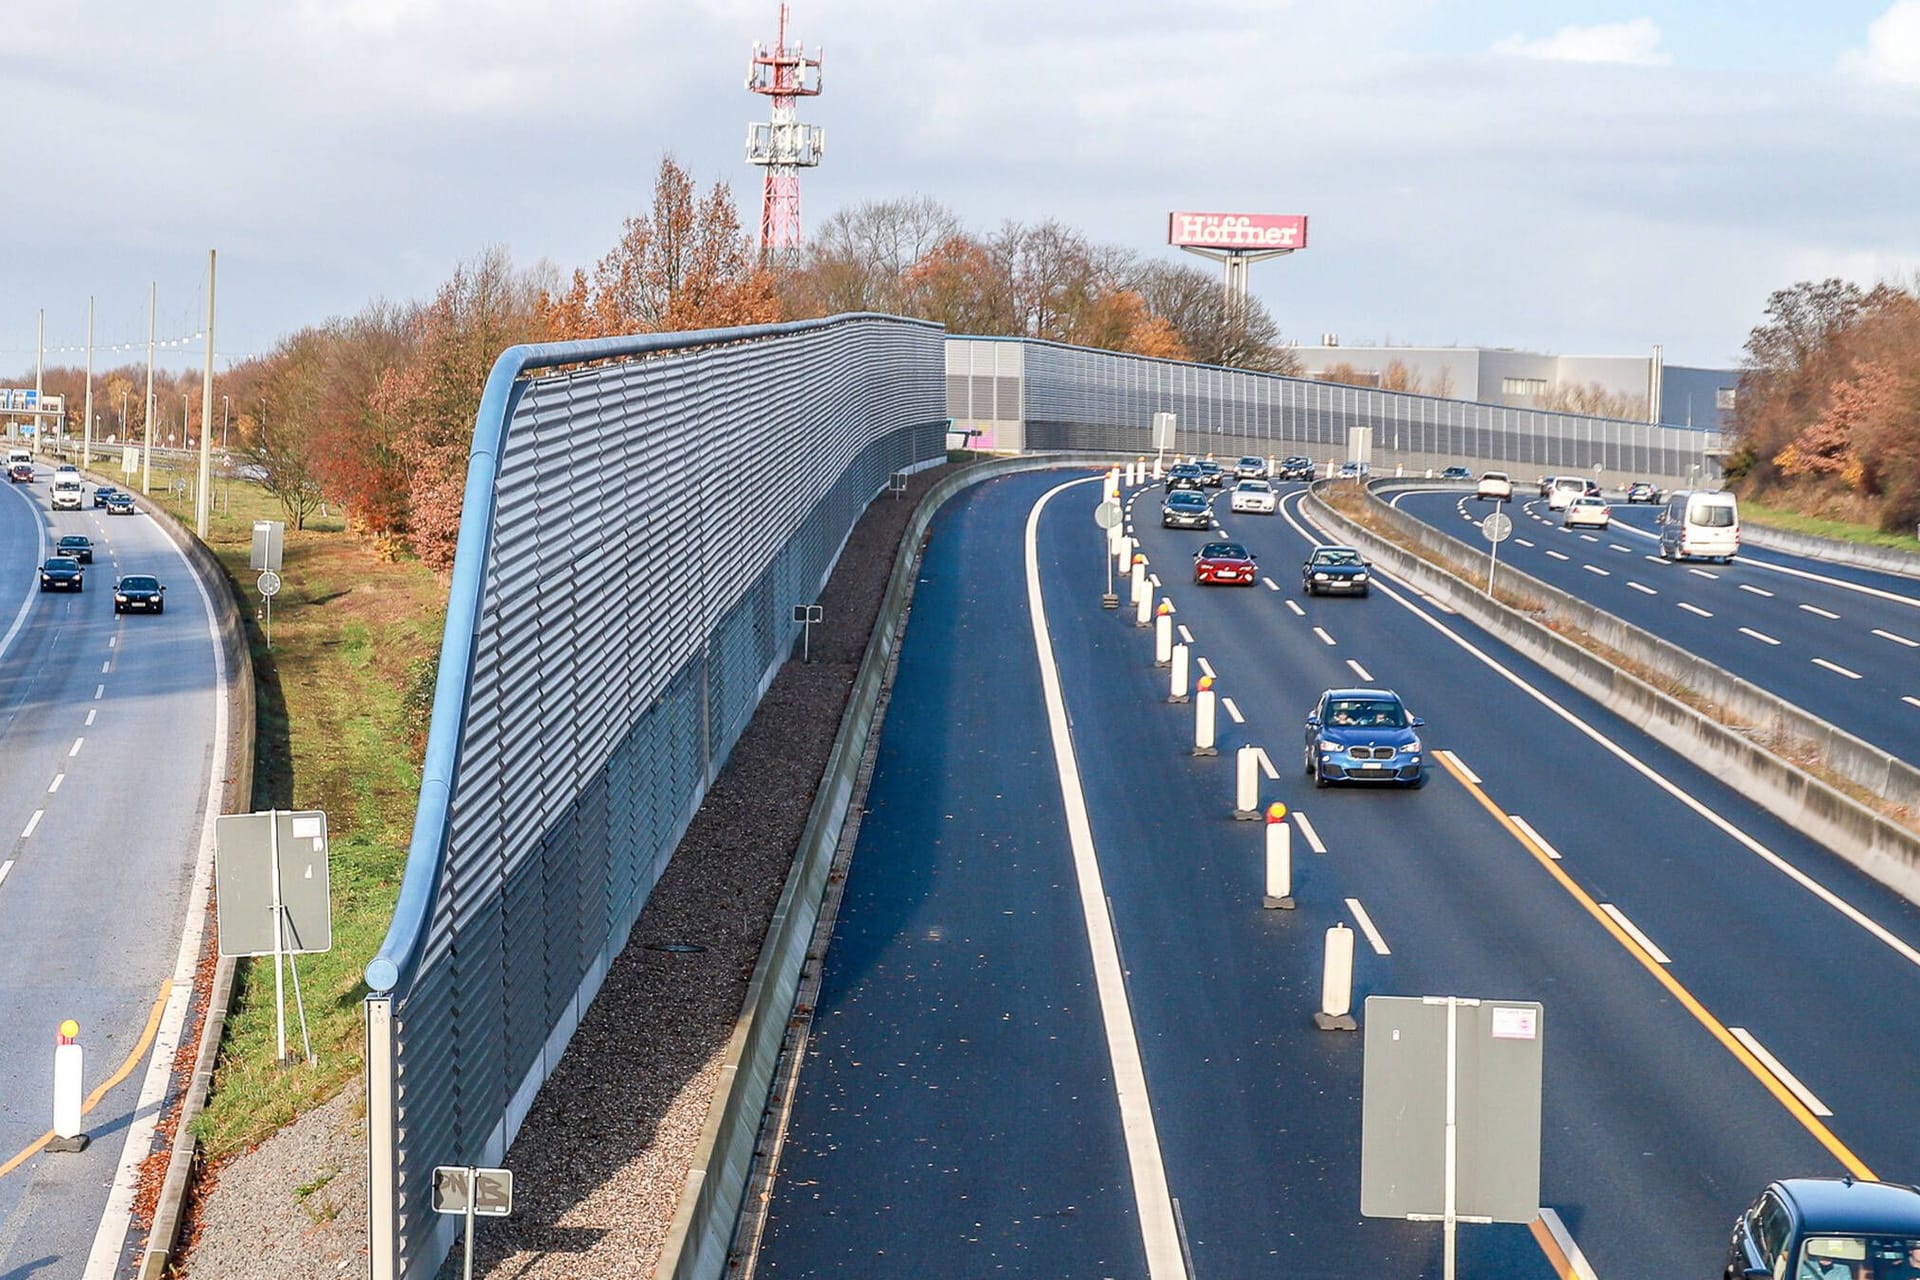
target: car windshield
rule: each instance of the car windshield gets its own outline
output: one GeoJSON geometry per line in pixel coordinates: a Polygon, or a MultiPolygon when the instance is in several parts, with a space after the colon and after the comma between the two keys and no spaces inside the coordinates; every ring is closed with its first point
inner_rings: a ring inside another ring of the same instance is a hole
{"type": "Polygon", "coordinates": [[[1237,487],[1238,491],[1252,493],[1263,493],[1270,492],[1270,488],[1267,482],[1258,480],[1242,480],[1237,487]]]}
{"type": "Polygon", "coordinates": [[[122,579],[119,585],[122,591],[153,591],[158,589],[158,580],[150,576],[129,576],[122,579]]]}
{"type": "Polygon", "coordinates": [[[50,557],[42,567],[47,570],[61,570],[78,569],[77,561],[69,557],[50,557]]]}
{"type": "Polygon", "coordinates": [[[1313,564],[1320,566],[1356,566],[1362,564],[1362,557],[1357,550],[1350,548],[1324,548],[1314,551],[1313,564]]]}
{"type": "Polygon", "coordinates": [[[1199,554],[1201,558],[1236,559],[1246,559],[1250,558],[1246,548],[1240,544],[1227,542],[1217,542],[1204,545],[1199,554]]]}
{"type": "Polygon", "coordinates": [[[60,538],[59,543],[60,547],[75,547],[89,545],[89,539],[84,535],[65,535],[60,538]]]}
{"type": "Polygon", "coordinates": [[[1191,491],[1179,491],[1167,496],[1166,505],[1175,508],[1200,508],[1208,505],[1207,499],[1200,495],[1191,491]]]}
{"type": "Polygon", "coordinates": [[[1396,700],[1365,698],[1339,698],[1328,701],[1324,723],[1344,727],[1378,727],[1401,728],[1408,726],[1404,707],[1396,700]]]}
{"type": "Polygon", "coordinates": [[[1257,467],[1265,465],[1263,459],[1251,456],[1243,457],[1239,460],[1239,465],[1250,467],[1257,467]]]}
{"type": "Polygon", "coordinates": [[[1866,1277],[1911,1275],[1920,1269],[1920,1236],[1857,1236],[1815,1235],[1803,1241],[1797,1268],[1791,1274],[1794,1280],[1862,1280],[1866,1277]]]}
{"type": "Polygon", "coordinates": [[[1697,526],[1705,527],[1724,528],[1731,527],[1735,523],[1733,506],[1721,503],[1702,503],[1691,508],[1689,512],[1689,522],[1697,526]]]}

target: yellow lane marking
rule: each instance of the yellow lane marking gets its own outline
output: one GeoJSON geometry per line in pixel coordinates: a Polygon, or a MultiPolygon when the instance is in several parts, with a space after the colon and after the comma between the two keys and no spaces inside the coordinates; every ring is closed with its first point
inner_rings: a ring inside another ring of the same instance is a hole
{"type": "Polygon", "coordinates": [[[1552,1236],[1541,1219],[1537,1217],[1528,1224],[1533,1237],[1554,1270],[1554,1274],[1562,1280],[1578,1280],[1571,1263],[1552,1236]]]}
{"type": "MultiPolygon", "coordinates": [[[[88,1095],[83,1104],[82,1115],[93,1111],[106,1094],[128,1077],[151,1046],[172,989],[172,979],[162,982],[140,1038],[116,1072],[88,1095]]],[[[55,1135],[49,1130],[20,1152],[0,1166],[0,1178],[7,1175],[45,1148],[55,1135]]]]}
{"type": "Polygon", "coordinates": [[[1865,1180],[1878,1180],[1873,1172],[1665,968],[1638,946],[1560,866],[1550,858],[1476,785],[1468,780],[1445,754],[1435,753],[1449,772],[1537,862],[1600,925],[1777,1099],[1783,1107],[1855,1177],[1865,1180]]]}

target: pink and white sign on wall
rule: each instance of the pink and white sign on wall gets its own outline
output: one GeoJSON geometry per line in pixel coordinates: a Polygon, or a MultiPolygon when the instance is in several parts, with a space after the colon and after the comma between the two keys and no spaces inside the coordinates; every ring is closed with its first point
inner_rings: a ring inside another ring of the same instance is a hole
{"type": "Polygon", "coordinates": [[[1259,250],[1298,250],[1307,246],[1307,216],[1271,214],[1172,212],[1169,224],[1169,245],[1182,247],[1259,250]]]}

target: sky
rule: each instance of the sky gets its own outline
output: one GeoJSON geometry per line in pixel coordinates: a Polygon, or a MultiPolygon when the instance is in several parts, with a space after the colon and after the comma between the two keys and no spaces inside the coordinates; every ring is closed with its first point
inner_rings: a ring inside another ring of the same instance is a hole
{"type": "MultiPolygon", "coordinates": [[[[825,163],[803,175],[803,222],[864,201],[930,195],[982,234],[1007,221],[1061,220],[1101,243],[1218,270],[1165,245],[1171,209],[1308,214],[1308,249],[1252,268],[1250,281],[1288,338],[1310,343],[1508,346],[1563,354],[1642,353],[1659,343],[1669,363],[1730,367],[1771,291],[1808,278],[1913,281],[1920,262],[1920,0],[1666,4],[1503,0],[980,0],[935,6],[907,0],[793,0],[790,36],[823,49],[823,95],[801,103],[800,118],[826,128],[825,163]]],[[[458,264],[500,244],[522,265],[590,266],[647,205],[661,156],[733,189],[746,226],[757,226],[761,173],[744,162],[745,127],[769,105],[744,89],[750,45],[774,39],[778,0],[196,0],[159,8],[130,0],[0,0],[0,142],[9,176],[0,210],[0,384],[31,373],[42,309],[49,365],[83,363],[88,299],[95,300],[96,368],[144,360],[149,284],[156,286],[163,365],[200,366],[209,248],[218,250],[215,373],[302,328],[386,300],[426,299],[458,264]]]]}

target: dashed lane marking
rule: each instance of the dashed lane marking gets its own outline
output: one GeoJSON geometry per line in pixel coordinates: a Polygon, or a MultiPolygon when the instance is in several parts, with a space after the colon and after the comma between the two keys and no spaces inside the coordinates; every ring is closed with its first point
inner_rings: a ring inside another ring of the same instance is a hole
{"type": "Polygon", "coordinates": [[[1778,646],[1781,642],[1774,638],[1750,628],[1742,626],[1738,628],[1739,632],[1771,646],[1778,646]]]}
{"type": "Polygon", "coordinates": [[[1856,680],[1861,678],[1860,674],[1823,658],[1816,657],[1812,659],[1813,663],[1846,678],[1856,680]]]}
{"type": "Polygon", "coordinates": [[[1737,1039],[1816,1116],[1829,1117],[1834,1113],[1775,1057],[1746,1029],[1738,1027],[1728,1027],[1729,1032],[1737,1039]]]}
{"type": "Polygon", "coordinates": [[[1633,549],[1627,546],[1619,544],[1613,544],[1609,544],[1610,549],[1620,552],[1631,554],[1633,549]]]}
{"type": "Polygon", "coordinates": [[[1536,544],[1529,540],[1515,537],[1515,541],[1518,545],[1529,548],[1534,548],[1536,544]]]}
{"type": "Polygon", "coordinates": [[[1322,627],[1316,626],[1313,629],[1314,633],[1328,646],[1333,646],[1337,643],[1322,627]]]}
{"type": "Polygon", "coordinates": [[[1639,929],[1614,904],[1601,902],[1600,906],[1645,953],[1657,963],[1665,965],[1671,963],[1670,958],[1639,929]]]}
{"type": "Polygon", "coordinates": [[[1375,953],[1382,956],[1391,954],[1389,948],[1362,904],[1357,898],[1348,897],[1344,901],[1375,953]]]}
{"type": "Polygon", "coordinates": [[[69,758],[77,757],[81,749],[84,742],[84,737],[78,737],[75,741],[68,754],[69,758]]]}
{"type": "Polygon", "coordinates": [[[1687,571],[1691,574],[1711,580],[1717,580],[1720,575],[1713,572],[1695,567],[1690,567],[1687,571]]]}
{"type": "Polygon", "coordinates": [[[1455,753],[1449,750],[1437,750],[1431,754],[1451,763],[1465,777],[1477,785],[1482,781],[1455,753]]]}
{"type": "Polygon", "coordinates": [[[48,794],[57,793],[64,780],[65,775],[64,772],[55,775],[48,788],[48,794]]]}
{"type": "Polygon", "coordinates": [[[1295,601],[1289,599],[1284,602],[1289,610],[1296,616],[1304,617],[1305,610],[1295,601]]]}
{"type": "Polygon", "coordinates": [[[1281,588],[1269,577],[1263,577],[1262,582],[1268,589],[1277,592],[1281,588]]]}
{"type": "Polygon", "coordinates": [[[1797,606],[1800,610],[1805,611],[1829,620],[1836,620],[1841,616],[1836,613],[1808,604],[1802,603],[1797,606]]]}
{"type": "Polygon", "coordinates": [[[1610,571],[1593,564],[1588,563],[1581,566],[1584,570],[1600,576],[1612,576],[1610,571]]]}
{"type": "Polygon", "coordinates": [[[1630,580],[1628,585],[1632,588],[1648,595],[1658,595],[1658,590],[1630,580]]]}
{"type": "Polygon", "coordinates": [[[1279,776],[1278,772],[1271,759],[1263,748],[1255,748],[1257,761],[1262,772],[1270,781],[1277,781],[1279,776]]]}
{"type": "Polygon", "coordinates": [[[1555,861],[1561,861],[1561,854],[1523,818],[1514,814],[1508,814],[1510,821],[1542,852],[1549,858],[1555,861]]]}
{"type": "Polygon", "coordinates": [[[1204,656],[1196,659],[1197,666],[1203,675],[1209,678],[1217,678],[1214,670],[1204,656]]]}
{"type": "Polygon", "coordinates": [[[1910,648],[1920,647],[1920,641],[1916,641],[1900,635],[1876,628],[1872,632],[1872,634],[1910,648]]]}
{"type": "Polygon", "coordinates": [[[1775,593],[1751,584],[1741,583],[1738,589],[1766,598],[1773,598],[1775,593]]]}
{"type": "Polygon", "coordinates": [[[1292,813],[1293,820],[1314,853],[1325,854],[1328,850],[1319,837],[1315,828],[1304,812],[1296,809],[1292,813]]]}
{"type": "Polygon", "coordinates": [[[1703,618],[1710,618],[1714,616],[1712,612],[1699,607],[1687,602],[1678,602],[1678,607],[1703,618]]]}
{"type": "Polygon", "coordinates": [[[1570,556],[1550,549],[1546,553],[1548,556],[1564,562],[1570,560],[1570,556]]]}
{"type": "Polygon", "coordinates": [[[1190,645],[1194,643],[1193,637],[1188,628],[1184,625],[1179,625],[1177,628],[1178,633],[1184,643],[1190,645]]]}
{"type": "Polygon", "coordinates": [[[23,840],[31,837],[39,824],[44,814],[44,810],[36,810],[31,816],[21,834],[23,840]]]}
{"type": "Polygon", "coordinates": [[[1245,719],[1231,698],[1223,697],[1220,701],[1220,706],[1235,724],[1245,723],[1245,719]]]}
{"type": "Polygon", "coordinates": [[[1374,678],[1357,660],[1349,659],[1346,663],[1359,679],[1370,684],[1374,678]]]}

